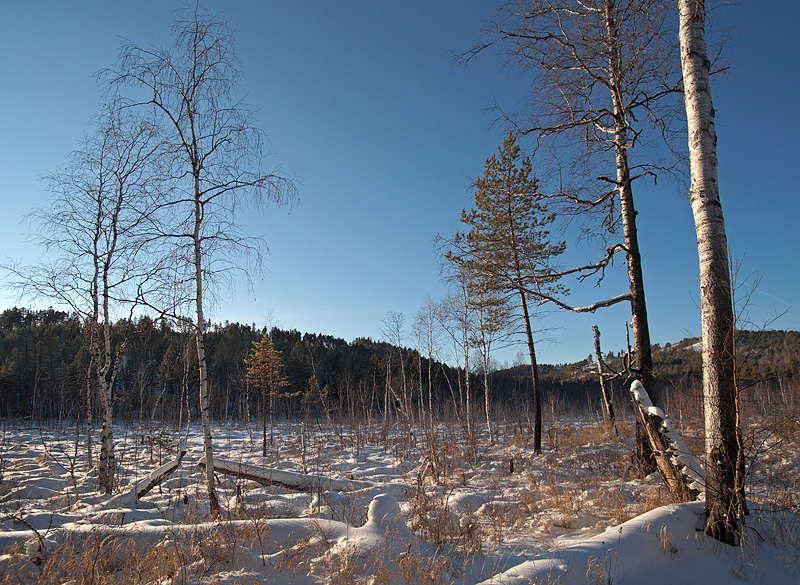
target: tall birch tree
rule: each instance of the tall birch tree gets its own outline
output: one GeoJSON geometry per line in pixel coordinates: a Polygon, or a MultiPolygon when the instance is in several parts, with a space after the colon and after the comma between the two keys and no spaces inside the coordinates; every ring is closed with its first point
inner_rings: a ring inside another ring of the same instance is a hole
{"type": "Polygon", "coordinates": [[[240,76],[232,31],[223,17],[208,12],[198,5],[182,10],[173,28],[175,43],[172,49],[126,43],[121,47],[119,68],[109,72],[112,87],[118,91],[130,90],[129,105],[153,108],[170,148],[164,162],[173,187],[164,205],[160,234],[167,254],[173,261],[170,279],[176,286],[177,303],[185,310],[179,316],[193,326],[197,347],[200,408],[206,466],[206,485],[212,517],[220,517],[220,508],[214,487],[213,449],[209,409],[209,386],[205,339],[208,322],[206,311],[220,284],[232,284],[232,273],[259,269],[265,243],[244,233],[237,212],[247,204],[262,204],[266,201],[282,203],[293,194],[293,184],[275,172],[265,170],[264,135],[255,125],[253,116],[235,96],[235,88],[240,76]]]}
{"type": "Polygon", "coordinates": [[[503,336],[513,329],[511,325],[511,309],[507,298],[480,286],[476,286],[471,289],[470,302],[475,309],[476,319],[476,330],[472,337],[472,343],[478,350],[481,361],[484,391],[484,407],[487,430],[491,442],[494,441],[491,416],[491,406],[490,374],[492,349],[503,336]]]}
{"type": "Polygon", "coordinates": [[[459,379],[458,384],[458,397],[453,396],[455,410],[460,414],[466,441],[469,446],[474,444],[470,363],[471,341],[476,323],[474,307],[470,302],[468,287],[469,277],[465,269],[449,262],[445,267],[451,286],[449,291],[438,307],[437,318],[443,329],[453,344],[453,356],[460,373],[463,362],[463,380],[459,379]]]}
{"type": "Polygon", "coordinates": [[[413,325],[414,332],[419,341],[420,353],[424,351],[427,355],[427,425],[429,432],[433,432],[434,417],[433,394],[433,363],[437,356],[440,343],[440,331],[437,325],[437,306],[430,295],[426,295],[423,304],[416,313],[413,325]]]}
{"type": "Polygon", "coordinates": [[[734,374],[734,324],[727,239],[719,193],[715,117],[709,81],[710,67],[705,38],[705,5],[703,0],[678,0],[680,27],[679,32],[688,132],[691,178],[689,194],[696,230],[700,272],[700,287],[705,435],[707,533],[724,542],[737,545],[741,536],[745,512],[742,490],[742,457],[738,407],[734,374]]]}

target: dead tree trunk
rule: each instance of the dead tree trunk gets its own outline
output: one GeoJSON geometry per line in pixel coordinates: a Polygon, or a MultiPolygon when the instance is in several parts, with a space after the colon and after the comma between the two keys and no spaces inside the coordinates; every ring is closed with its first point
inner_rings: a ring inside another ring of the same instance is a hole
{"type": "Polygon", "coordinates": [[[605,374],[603,370],[602,354],[600,344],[600,333],[597,325],[593,325],[594,342],[598,373],[602,397],[605,417],[607,421],[613,425],[616,433],[615,416],[612,402],[607,389],[605,374]]]}
{"type": "MultiPolygon", "coordinates": [[[[342,492],[348,492],[369,489],[373,484],[355,480],[339,479],[286,471],[229,461],[215,458],[215,472],[259,483],[266,486],[279,486],[289,490],[309,492],[314,492],[322,490],[342,492]]],[[[205,460],[201,460],[198,464],[201,468],[206,468],[205,460]]]]}
{"type": "Polygon", "coordinates": [[[534,442],[533,449],[536,454],[541,453],[542,422],[541,405],[541,392],[538,374],[538,366],[537,362],[530,318],[527,301],[524,292],[520,289],[519,294],[521,306],[523,310],[523,316],[527,346],[529,353],[531,376],[533,390],[534,414],[534,442]]]}
{"type": "Polygon", "coordinates": [[[651,448],[652,456],[659,472],[666,485],[672,501],[676,503],[694,501],[705,490],[705,472],[683,442],[671,422],[660,408],[653,405],[643,385],[637,380],[632,383],[630,390],[636,411],[637,421],[641,424],[651,448]]]}
{"type": "Polygon", "coordinates": [[[153,472],[146,478],[138,482],[135,487],[136,496],[137,500],[141,498],[154,488],[156,487],[173,474],[179,467],[183,457],[186,453],[186,445],[181,441],[178,447],[178,453],[176,458],[153,472]]]}

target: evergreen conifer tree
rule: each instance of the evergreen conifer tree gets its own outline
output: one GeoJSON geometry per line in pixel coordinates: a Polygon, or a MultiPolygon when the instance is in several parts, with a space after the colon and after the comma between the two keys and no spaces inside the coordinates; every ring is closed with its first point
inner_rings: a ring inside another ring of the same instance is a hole
{"type": "Polygon", "coordinates": [[[283,374],[283,364],[280,351],[275,350],[269,335],[264,335],[260,341],[253,343],[253,348],[244,363],[247,367],[246,380],[262,393],[262,408],[263,434],[262,455],[266,457],[267,431],[267,413],[269,413],[270,429],[270,438],[272,438],[272,429],[274,414],[274,399],[284,395],[283,389],[289,386],[288,378],[283,374]]]}
{"type": "Polygon", "coordinates": [[[470,230],[465,233],[456,233],[445,257],[471,275],[471,287],[477,287],[500,298],[513,299],[519,311],[529,353],[535,410],[534,439],[534,451],[541,452],[541,397],[530,310],[531,301],[536,301],[536,290],[549,296],[566,292],[557,282],[557,274],[553,267],[553,260],[565,250],[565,243],[550,241],[550,231],[555,215],[547,212],[543,205],[532,170],[530,159],[523,156],[515,137],[510,132],[496,153],[487,159],[483,175],[477,179],[473,207],[470,211],[463,210],[461,220],[470,230]]]}

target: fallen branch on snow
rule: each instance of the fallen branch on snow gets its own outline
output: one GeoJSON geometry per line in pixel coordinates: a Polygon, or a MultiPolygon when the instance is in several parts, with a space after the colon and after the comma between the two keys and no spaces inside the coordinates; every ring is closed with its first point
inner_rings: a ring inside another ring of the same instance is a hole
{"type": "MultiPolygon", "coordinates": [[[[343,492],[356,491],[373,487],[373,484],[354,480],[344,480],[267,468],[241,463],[231,462],[214,457],[214,471],[220,473],[237,477],[243,479],[255,481],[266,486],[277,485],[291,490],[312,492],[321,490],[343,492]]],[[[201,459],[198,463],[200,467],[205,468],[205,459],[201,459]]]]}
{"type": "Polygon", "coordinates": [[[137,501],[173,474],[178,469],[183,458],[187,451],[184,441],[180,441],[176,458],[152,472],[144,478],[136,482],[133,488],[127,492],[114,497],[109,503],[122,505],[133,501],[137,501]]]}

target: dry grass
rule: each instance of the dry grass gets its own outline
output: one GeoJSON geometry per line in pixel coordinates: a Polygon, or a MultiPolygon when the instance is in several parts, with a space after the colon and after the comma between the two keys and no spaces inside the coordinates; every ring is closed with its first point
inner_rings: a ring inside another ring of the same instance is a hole
{"type": "Polygon", "coordinates": [[[438,551],[433,554],[423,554],[408,547],[398,555],[391,534],[384,545],[371,550],[367,556],[353,547],[347,547],[339,550],[326,566],[324,574],[319,576],[326,585],[353,585],[357,584],[380,585],[441,585],[452,583],[450,565],[445,555],[438,551]]]}
{"type": "Polygon", "coordinates": [[[552,437],[559,449],[534,456],[531,447],[531,437],[516,425],[509,425],[507,435],[500,431],[503,441],[491,445],[485,436],[476,442],[476,462],[458,460],[459,454],[451,444],[440,444],[443,451],[436,456],[447,463],[451,470],[462,470],[461,482],[444,479],[432,486],[417,478],[417,494],[410,503],[409,524],[413,531],[426,541],[453,546],[466,554],[493,548],[505,541],[534,536],[549,539],[553,534],[578,529],[601,531],[608,526],[619,524],[637,515],[669,503],[668,494],[657,480],[639,481],[631,459],[633,429],[623,421],[616,428],[600,421],[592,423],[561,425],[552,437]],[[448,507],[448,495],[459,486],[480,490],[486,494],[486,503],[477,510],[460,510],[456,513],[448,507]],[[515,472],[509,473],[512,459],[515,472]]]}
{"type": "MultiPolygon", "coordinates": [[[[110,585],[114,584],[185,583],[191,578],[202,579],[221,570],[234,570],[243,566],[252,549],[263,553],[268,531],[266,526],[255,523],[220,523],[212,527],[170,531],[159,541],[151,545],[140,534],[106,535],[100,530],[85,534],[72,535],[56,549],[47,553],[38,568],[37,583],[59,585],[66,583],[73,585],[110,585]]],[[[17,551],[14,562],[19,569],[29,563],[29,557],[17,551]]],[[[15,583],[7,577],[3,583],[15,583]]]]}
{"type": "Polygon", "coordinates": [[[131,538],[103,538],[97,534],[84,537],[71,538],[48,556],[42,565],[38,583],[57,585],[72,581],[75,585],[92,584],[103,585],[112,584],[156,582],[161,579],[172,577],[185,570],[185,556],[180,553],[178,547],[169,545],[163,541],[154,547],[143,549],[137,541],[131,538]]]}
{"type": "Polygon", "coordinates": [[[748,498],[758,505],[767,505],[795,512],[800,514],[800,477],[797,472],[796,462],[796,454],[800,448],[800,416],[785,415],[769,419],[762,419],[748,429],[745,434],[745,448],[748,455],[747,482],[748,498]]]}
{"type": "Polygon", "coordinates": [[[416,491],[415,497],[411,499],[408,520],[409,528],[424,540],[439,545],[451,544],[459,539],[459,519],[448,506],[448,491],[441,489],[427,489],[421,485],[416,491]]]}

